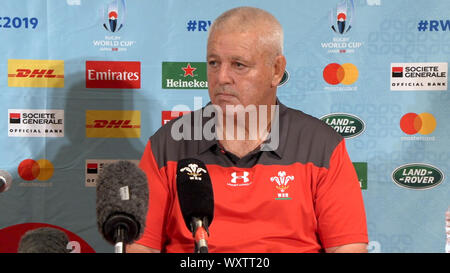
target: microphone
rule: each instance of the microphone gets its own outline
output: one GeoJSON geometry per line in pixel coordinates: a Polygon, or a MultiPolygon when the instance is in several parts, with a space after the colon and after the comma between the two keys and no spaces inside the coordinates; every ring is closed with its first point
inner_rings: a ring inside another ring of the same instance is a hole
{"type": "Polygon", "coordinates": [[[0,193],[5,192],[10,188],[12,182],[12,178],[10,174],[8,172],[1,170],[0,171],[0,193]]]}
{"type": "Polygon", "coordinates": [[[202,161],[192,158],[179,160],[177,164],[177,176],[176,180],[178,197],[181,211],[187,228],[191,231],[195,242],[195,253],[208,253],[208,247],[209,227],[213,219],[214,213],[214,202],[213,191],[210,177],[205,164],[202,161]]]}
{"type": "Polygon", "coordinates": [[[134,242],[142,236],[144,230],[148,205],[149,192],[146,174],[134,164],[128,161],[119,161],[111,164],[106,164],[100,173],[97,182],[97,199],[96,203],[97,221],[98,230],[103,235],[104,239],[115,246],[115,253],[126,253],[126,245],[134,242]]]}
{"type": "Polygon", "coordinates": [[[28,231],[21,237],[18,248],[18,253],[70,253],[71,250],[67,248],[68,242],[69,244],[69,239],[65,232],[58,229],[48,227],[44,227],[28,231]]]}

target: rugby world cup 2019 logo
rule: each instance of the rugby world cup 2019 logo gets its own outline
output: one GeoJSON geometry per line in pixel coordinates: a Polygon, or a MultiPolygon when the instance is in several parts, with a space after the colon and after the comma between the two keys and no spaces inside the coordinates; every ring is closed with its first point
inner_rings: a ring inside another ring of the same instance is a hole
{"type": "Polygon", "coordinates": [[[125,18],[128,16],[126,7],[125,0],[114,0],[102,6],[99,10],[99,20],[98,24],[101,25],[101,29],[106,30],[106,34],[103,39],[96,39],[92,40],[92,45],[96,48],[101,51],[124,52],[136,45],[137,40],[123,40],[119,33],[123,33],[125,25],[125,18]]]}
{"type": "Polygon", "coordinates": [[[353,0],[340,0],[338,4],[332,7],[329,11],[329,20],[327,26],[331,29],[334,34],[331,41],[329,40],[325,40],[321,42],[321,47],[327,51],[327,53],[338,54],[351,54],[356,52],[360,48],[364,45],[364,41],[356,40],[352,39],[348,33],[354,28],[354,24],[356,19],[356,15],[355,8],[353,0]]]}
{"type": "Polygon", "coordinates": [[[335,33],[344,34],[348,32],[352,27],[354,15],[355,10],[353,0],[346,0],[341,2],[334,8],[330,12],[330,22],[331,28],[335,33]]]}
{"type": "Polygon", "coordinates": [[[122,28],[125,21],[126,13],[126,11],[125,0],[115,0],[111,2],[104,8],[103,15],[104,15],[103,26],[107,31],[112,32],[118,32],[122,28]]]}

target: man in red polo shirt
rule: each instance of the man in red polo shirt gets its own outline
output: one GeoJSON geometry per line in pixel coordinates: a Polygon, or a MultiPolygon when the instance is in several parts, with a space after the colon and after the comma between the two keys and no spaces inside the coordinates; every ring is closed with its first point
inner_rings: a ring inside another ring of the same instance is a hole
{"type": "Polygon", "coordinates": [[[161,128],[150,138],[139,165],[147,173],[150,191],[148,215],[144,234],[140,240],[128,247],[128,252],[193,252],[194,246],[192,235],[185,225],[179,206],[176,185],[177,161],[184,158],[197,158],[205,163],[211,178],[215,198],[214,221],[210,224],[209,252],[366,252],[368,239],[364,207],[361,192],[355,171],[346,150],[344,139],[326,124],[300,111],[286,107],[276,98],[276,90],[285,70],[286,62],[283,52],[283,33],[280,23],[269,13],[257,8],[244,7],[230,10],[219,16],[210,28],[207,49],[208,82],[211,104],[197,111],[170,122],[161,128]],[[211,118],[204,114],[213,104],[221,117],[215,125],[216,138],[174,138],[175,127],[183,120],[191,124],[190,132],[194,132],[200,124],[204,129],[211,118]],[[250,127],[256,123],[247,112],[243,124],[236,120],[240,111],[238,105],[247,110],[255,105],[258,128],[257,134],[252,134],[250,127]],[[244,138],[237,137],[239,130],[244,132],[244,138]]]}

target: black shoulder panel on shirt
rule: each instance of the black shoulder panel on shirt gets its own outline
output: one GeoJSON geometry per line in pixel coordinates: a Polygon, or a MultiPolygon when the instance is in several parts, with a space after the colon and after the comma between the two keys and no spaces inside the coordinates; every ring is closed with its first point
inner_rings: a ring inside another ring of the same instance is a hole
{"type": "Polygon", "coordinates": [[[152,152],[159,167],[160,168],[166,165],[167,161],[177,161],[184,158],[193,157],[198,153],[198,141],[194,140],[194,124],[199,124],[194,122],[194,118],[198,118],[199,109],[197,111],[189,113],[170,121],[160,128],[154,135],[150,137],[152,152]],[[181,123],[192,125],[188,128],[180,127],[180,131],[186,130],[184,137],[191,140],[180,139],[182,140],[177,140],[177,138],[181,138],[181,134],[175,130],[181,123]],[[191,134],[187,133],[190,128],[191,134]],[[172,132],[172,127],[174,127],[174,132],[172,132]]]}
{"type": "MultiPolygon", "coordinates": [[[[275,147],[276,152],[281,158],[276,156],[270,151],[264,151],[257,161],[248,161],[248,166],[238,166],[241,167],[251,167],[255,164],[272,165],[288,165],[298,162],[304,164],[311,162],[316,166],[328,168],[331,155],[336,147],[344,138],[336,132],[328,125],[322,121],[301,111],[289,108],[280,103],[279,118],[279,145],[275,147]]],[[[207,164],[213,164],[228,167],[232,166],[231,162],[223,157],[212,152],[208,152],[200,153],[203,147],[207,147],[213,143],[217,143],[213,140],[205,140],[203,134],[203,129],[211,118],[209,117],[202,117],[202,109],[186,114],[179,118],[170,121],[159,129],[154,135],[150,137],[152,151],[159,168],[165,166],[168,161],[177,161],[184,158],[192,157],[201,160],[207,164]],[[177,129],[184,132],[183,139],[180,140],[182,134],[177,129]],[[191,124],[190,128],[187,124],[191,124]]]]}
{"type": "MultiPolygon", "coordinates": [[[[280,115],[280,151],[282,158],[279,165],[289,165],[297,162],[305,164],[310,162],[319,167],[324,167],[328,168],[330,158],[337,145],[342,141],[343,137],[334,130],[328,125],[322,121],[301,111],[285,107],[287,108],[280,115]]],[[[270,164],[263,160],[261,164],[270,164]]],[[[272,164],[277,164],[272,160],[272,164]]]]}

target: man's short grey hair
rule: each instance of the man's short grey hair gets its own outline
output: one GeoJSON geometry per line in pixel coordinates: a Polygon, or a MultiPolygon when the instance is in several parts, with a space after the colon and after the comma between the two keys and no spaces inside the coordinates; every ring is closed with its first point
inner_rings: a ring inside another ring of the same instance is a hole
{"type": "Polygon", "coordinates": [[[225,30],[241,32],[254,31],[256,27],[262,34],[259,41],[264,45],[268,45],[271,50],[274,50],[273,55],[283,55],[283,30],[281,25],[277,19],[273,15],[266,11],[255,7],[238,7],[227,11],[220,15],[213,23],[210,27],[208,41],[214,31],[225,29],[225,30]]]}

